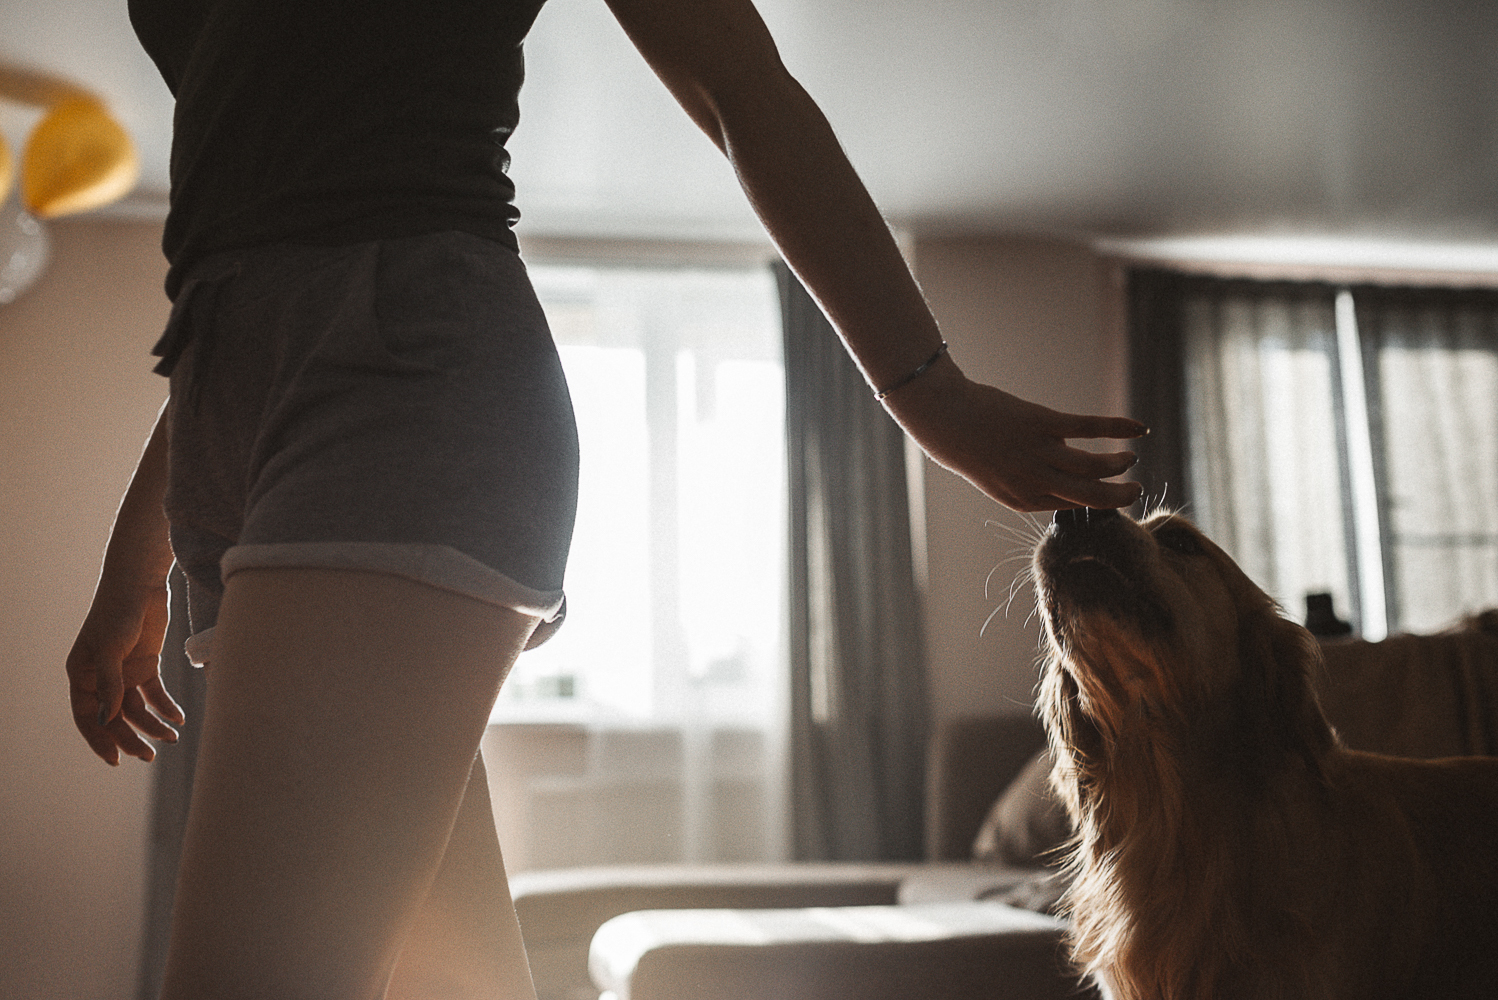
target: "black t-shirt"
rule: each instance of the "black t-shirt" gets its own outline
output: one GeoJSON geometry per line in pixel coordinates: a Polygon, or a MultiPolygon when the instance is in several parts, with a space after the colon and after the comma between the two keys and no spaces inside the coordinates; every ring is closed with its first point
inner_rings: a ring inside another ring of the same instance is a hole
{"type": "Polygon", "coordinates": [[[333,244],[446,230],[462,231],[515,243],[512,229],[517,217],[505,143],[518,122],[518,94],[523,77],[522,43],[544,0],[128,0],[131,24],[176,98],[171,166],[171,205],[162,246],[172,266],[166,289],[174,298],[187,267],[209,252],[278,241],[333,244]]]}

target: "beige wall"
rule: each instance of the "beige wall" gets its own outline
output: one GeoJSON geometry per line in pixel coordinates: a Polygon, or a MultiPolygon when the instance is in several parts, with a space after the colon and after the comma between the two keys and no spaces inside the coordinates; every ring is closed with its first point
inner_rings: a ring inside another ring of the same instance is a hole
{"type": "MultiPolygon", "coordinates": [[[[72,730],[63,684],[62,663],[85,609],[113,509],[164,393],[147,353],[166,317],[157,225],[75,221],[54,226],[54,262],[42,281],[16,303],[0,308],[0,544],[0,667],[6,682],[0,732],[0,994],[36,1000],[119,1000],[133,995],[142,901],[149,767],[127,759],[117,771],[94,759],[72,730]]],[[[919,274],[959,361],[972,374],[1058,407],[1113,410],[1122,407],[1121,349],[1106,319],[1109,277],[1091,254],[1065,245],[1027,240],[920,241],[919,274]]],[[[1026,526],[949,474],[932,468],[926,478],[931,579],[928,609],[934,696],[939,715],[982,710],[1028,711],[1036,633],[1023,595],[982,632],[984,621],[1001,602],[1017,564],[1003,562],[1020,544],[990,522],[1026,526]],[[984,596],[985,577],[997,566],[993,596],[984,596]]]]}
{"type": "Polygon", "coordinates": [[[148,767],[130,759],[114,770],[93,756],[72,728],[62,664],[85,611],[113,510],[165,392],[165,382],[151,373],[148,352],[166,316],[159,226],[73,221],[52,226],[54,262],[39,283],[13,304],[0,307],[0,605],[0,671],[6,690],[0,700],[0,995],[37,1000],[119,1000],[133,996],[143,897],[148,767]]]}
{"type": "MultiPolygon", "coordinates": [[[[1089,413],[1124,411],[1126,358],[1114,270],[1084,247],[1030,238],[918,240],[915,257],[918,276],[956,360],[969,376],[1054,408],[1089,413]]],[[[966,713],[1030,712],[1039,628],[1030,616],[1034,600],[1023,585],[1005,611],[1011,585],[1026,566],[1023,556],[1045,517],[1024,518],[992,502],[956,476],[928,463],[925,476],[929,581],[927,593],[928,651],[935,714],[940,718],[966,713]]]]}

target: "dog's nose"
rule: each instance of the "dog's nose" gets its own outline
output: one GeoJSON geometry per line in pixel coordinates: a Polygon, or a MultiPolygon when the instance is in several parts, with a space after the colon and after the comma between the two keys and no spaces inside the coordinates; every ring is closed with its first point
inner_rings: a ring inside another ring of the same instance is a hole
{"type": "Polygon", "coordinates": [[[1115,509],[1076,508],[1064,510],[1057,510],[1053,516],[1053,523],[1058,531],[1085,529],[1107,521],[1119,519],[1122,515],[1115,509]]]}

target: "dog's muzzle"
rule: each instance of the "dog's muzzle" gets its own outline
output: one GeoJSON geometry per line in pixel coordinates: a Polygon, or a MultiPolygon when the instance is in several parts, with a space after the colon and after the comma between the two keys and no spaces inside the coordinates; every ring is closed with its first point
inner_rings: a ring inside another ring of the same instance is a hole
{"type": "Polygon", "coordinates": [[[1131,620],[1143,628],[1160,628],[1170,619],[1146,586],[1148,551],[1153,547],[1146,533],[1134,522],[1113,509],[1076,508],[1057,512],[1035,555],[1035,574],[1044,613],[1058,629],[1064,608],[1073,612],[1104,611],[1112,616],[1131,620]]]}
{"type": "Polygon", "coordinates": [[[1051,528],[1042,542],[1037,558],[1037,567],[1044,577],[1054,578],[1068,567],[1085,563],[1095,563],[1121,576],[1127,576],[1122,565],[1128,546],[1126,534],[1131,525],[1116,509],[1077,508],[1055,511],[1051,528]]]}
{"type": "Polygon", "coordinates": [[[1122,520],[1122,515],[1115,509],[1074,508],[1065,510],[1056,510],[1053,516],[1053,530],[1059,534],[1080,531],[1085,531],[1103,527],[1122,520]]]}

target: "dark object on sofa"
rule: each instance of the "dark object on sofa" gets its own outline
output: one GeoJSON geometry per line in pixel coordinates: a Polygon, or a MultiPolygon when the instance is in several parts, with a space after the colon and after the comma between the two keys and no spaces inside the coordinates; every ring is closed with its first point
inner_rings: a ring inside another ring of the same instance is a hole
{"type": "Polygon", "coordinates": [[[1334,637],[1351,635],[1353,629],[1350,623],[1337,617],[1333,605],[1333,595],[1324,592],[1306,594],[1306,616],[1304,622],[1306,629],[1317,637],[1334,637]]]}
{"type": "Polygon", "coordinates": [[[1047,741],[1042,726],[1031,714],[1012,714],[960,717],[943,721],[936,727],[928,754],[927,775],[926,854],[930,861],[970,861],[975,836],[994,804],[1047,741]]]}
{"type": "Polygon", "coordinates": [[[1034,755],[992,806],[985,817],[971,848],[973,860],[1025,867],[1035,867],[1060,861],[1056,851],[1071,834],[1071,825],[1064,808],[1053,792],[1049,781],[1054,759],[1048,750],[1034,755]]]}

